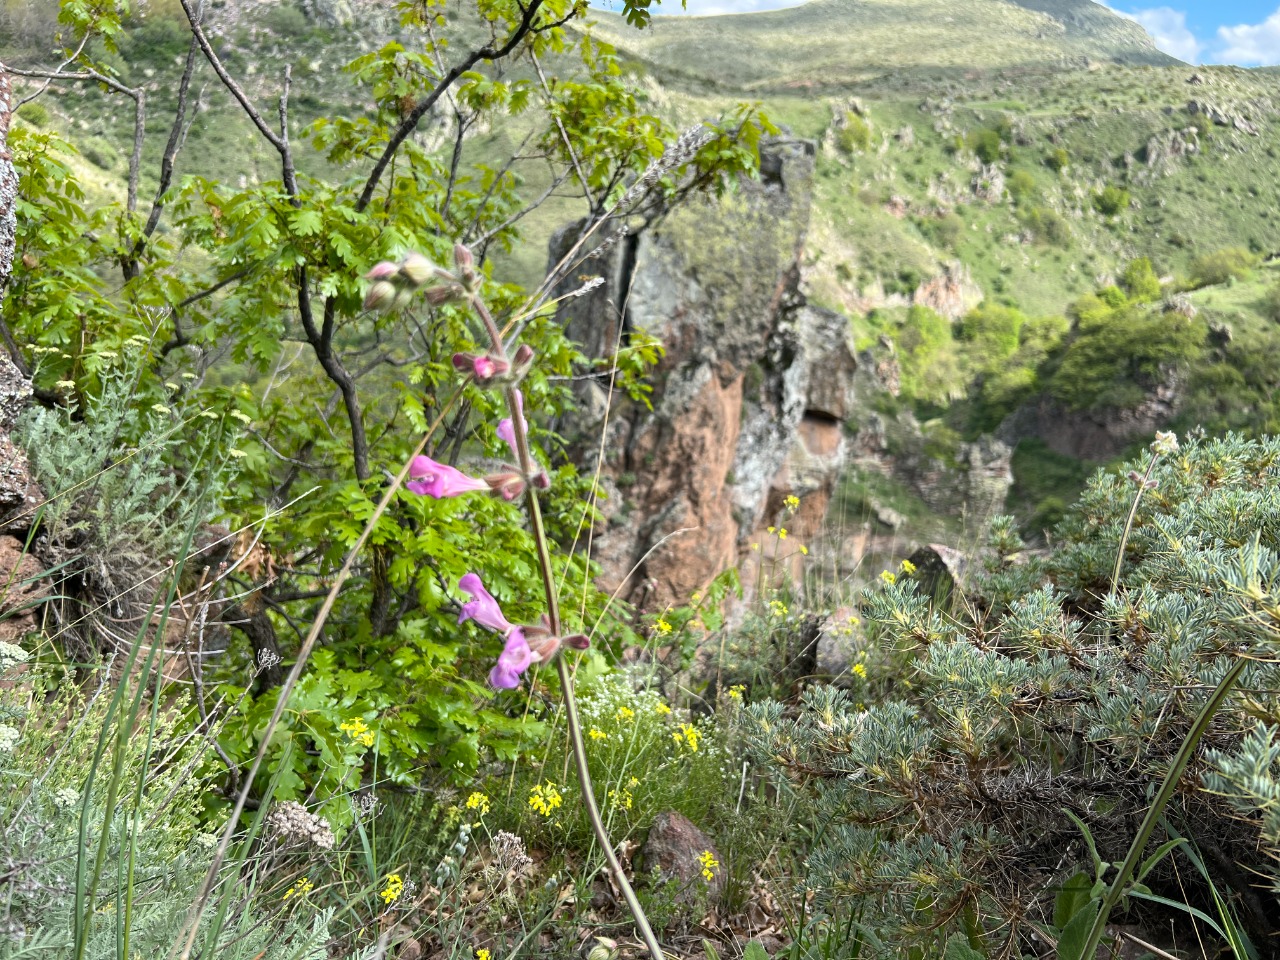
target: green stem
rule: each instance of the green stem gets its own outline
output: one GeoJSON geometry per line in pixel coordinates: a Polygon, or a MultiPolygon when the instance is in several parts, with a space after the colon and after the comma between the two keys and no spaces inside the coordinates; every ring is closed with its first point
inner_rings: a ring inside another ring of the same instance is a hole
{"type": "MultiPolygon", "coordinates": [[[[664,960],[664,954],[644,911],[619,861],[595,799],[576,702],[573,677],[566,658],[562,653],[556,660],[565,706],[569,742],[579,783],[590,824],[616,882],[622,893],[652,960],[664,960]]],[[[530,481],[525,483],[530,526],[544,588],[550,630],[554,636],[561,636],[561,628],[556,583],[536,489],[530,481]]],[[[516,387],[505,390],[521,471],[527,479],[535,473],[535,465],[531,456],[523,417],[516,396],[516,387]]],[[[478,296],[472,296],[472,303],[489,333],[495,354],[505,358],[505,351],[498,329],[485,305],[478,296]]]]}
{"type": "Polygon", "coordinates": [[[1217,685],[1210,697],[1201,709],[1173,761],[1105,898],[1078,960],[1093,960],[1105,930],[1109,915],[1124,894],[1125,885],[1139,862],[1156,825],[1176,790],[1179,782],[1199,742],[1223,701],[1228,695],[1248,661],[1240,656],[1217,685]]]}
{"type": "Polygon", "coordinates": [[[1160,459],[1160,454],[1154,454],[1151,461],[1140,482],[1123,529],[1112,574],[1110,589],[1108,595],[1108,599],[1113,599],[1118,591],[1119,580],[1126,546],[1134,523],[1141,498],[1146,488],[1146,484],[1160,459]]]}

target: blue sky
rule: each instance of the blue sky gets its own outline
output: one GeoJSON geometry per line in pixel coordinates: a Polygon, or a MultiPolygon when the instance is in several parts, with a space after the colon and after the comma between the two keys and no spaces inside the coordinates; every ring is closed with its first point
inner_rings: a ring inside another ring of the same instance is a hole
{"type": "MultiPolygon", "coordinates": [[[[1161,49],[1185,61],[1197,63],[1227,63],[1247,66],[1280,64],[1280,0],[1170,0],[1166,3],[1128,0],[1110,0],[1109,7],[1142,23],[1161,49]]],[[[710,14],[764,10],[796,5],[799,0],[686,0],[689,14],[710,14]]],[[[664,0],[659,10],[666,13],[681,13],[679,0],[664,0]]],[[[609,7],[608,0],[600,4],[609,7]]]]}

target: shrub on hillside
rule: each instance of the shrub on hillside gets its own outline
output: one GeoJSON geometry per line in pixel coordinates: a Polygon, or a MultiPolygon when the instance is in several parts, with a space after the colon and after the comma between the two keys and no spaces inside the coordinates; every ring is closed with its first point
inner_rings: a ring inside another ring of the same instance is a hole
{"type": "Polygon", "coordinates": [[[1093,206],[1100,214],[1110,217],[1115,216],[1128,209],[1130,202],[1130,196],[1128,191],[1114,185],[1108,185],[1101,191],[1095,194],[1093,198],[1093,206]]]}
{"type": "Polygon", "coordinates": [[[994,129],[987,128],[971,132],[966,141],[967,145],[984,164],[993,164],[1000,159],[1002,148],[1002,141],[1000,133],[994,129]]]}
{"type": "Polygon", "coordinates": [[[848,154],[864,151],[869,147],[871,138],[870,128],[865,120],[857,114],[851,111],[846,111],[844,118],[844,123],[837,135],[837,144],[841,151],[848,154]]]}
{"type": "Polygon", "coordinates": [[[1260,304],[1260,312],[1269,320],[1280,323],[1280,283],[1276,283],[1264,295],[1260,304]]]}
{"type": "Polygon", "coordinates": [[[1141,402],[1148,393],[1175,371],[1184,370],[1204,352],[1207,330],[1204,321],[1133,305],[1112,309],[1104,306],[1100,309],[1091,306],[1080,315],[1074,339],[1069,344],[1050,383],[1050,390],[1056,398],[1072,409],[1128,409],[1141,402]]]}
{"type": "MultiPolygon", "coordinates": [[[[1185,773],[1150,847],[1177,834],[1215,853],[1204,870],[1235,912],[1237,929],[1256,944],[1272,942],[1280,902],[1253,879],[1258,872],[1276,878],[1280,830],[1273,803],[1280,786],[1275,744],[1280,725],[1270,694],[1280,683],[1275,657],[1280,634],[1280,441],[1229,438],[1199,442],[1156,463],[1150,453],[1128,466],[1152,485],[1139,501],[1117,583],[1109,579],[1139,486],[1121,472],[1098,474],[1058,528],[1052,553],[1027,559],[1010,517],[995,520],[963,604],[936,607],[909,577],[886,573],[884,588],[864,600],[866,679],[854,678],[851,692],[824,687],[809,688],[794,709],[770,701],[749,707],[750,746],[784,802],[824,825],[805,853],[816,921],[846,932],[831,956],[1041,956],[1045,935],[1056,938],[1065,922],[1060,890],[1082,882],[1085,903],[1096,871],[1089,848],[1110,865],[1119,863],[1158,784],[1216,684],[1239,663],[1244,673],[1202,741],[1209,759],[1185,773]]],[[[1129,903],[1146,908],[1150,927],[1185,917],[1139,894],[1214,906],[1187,849],[1164,848],[1129,903]]]]}
{"type": "Polygon", "coordinates": [[[1161,284],[1151,261],[1148,257],[1138,257],[1128,263],[1119,280],[1119,284],[1132,300],[1145,302],[1157,299],[1161,296],[1161,284]]]}
{"type": "Polygon", "coordinates": [[[1035,180],[1029,172],[1020,169],[1012,172],[1006,180],[1006,188],[1013,199],[1019,203],[1034,195],[1036,188],[1035,180]]]}
{"type": "Polygon", "coordinates": [[[1242,280],[1248,278],[1257,264],[1259,257],[1243,247],[1235,246],[1217,250],[1197,257],[1192,260],[1189,268],[1191,283],[1194,288],[1226,283],[1231,280],[1242,280]]]}
{"type": "Polygon", "coordinates": [[[1058,147],[1049,152],[1044,161],[1048,167],[1058,173],[1064,172],[1070,164],[1070,156],[1066,149],[1058,147]]]}

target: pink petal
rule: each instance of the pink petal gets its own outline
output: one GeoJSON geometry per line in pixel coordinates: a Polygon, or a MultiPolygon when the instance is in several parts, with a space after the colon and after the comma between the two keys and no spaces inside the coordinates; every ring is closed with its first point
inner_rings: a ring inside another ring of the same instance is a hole
{"type": "Polygon", "coordinates": [[[471,477],[450,466],[438,463],[430,458],[423,456],[416,456],[411,465],[409,475],[411,479],[405,483],[405,488],[416,494],[430,496],[437,499],[455,496],[476,491],[486,491],[490,488],[485,481],[471,477]]]}
{"type": "MultiPolygon", "coordinates": [[[[498,603],[486,589],[476,573],[468,573],[459,580],[459,588],[474,598],[462,605],[458,621],[459,625],[467,620],[472,620],[481,626],[494,632],[506,635],[515,629],[506,619],[498,603]]],[[[521,643],[525,642],[521,634],[521,643]]]]}

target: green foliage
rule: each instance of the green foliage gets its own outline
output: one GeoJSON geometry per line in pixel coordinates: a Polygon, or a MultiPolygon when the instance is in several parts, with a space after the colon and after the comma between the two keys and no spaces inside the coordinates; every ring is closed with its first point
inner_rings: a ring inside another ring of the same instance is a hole
{"type": "Polygon", "coordinates": [[[1257,256],[1241,246],[1225,248],[1198,256],[1192,260],[1189,268],[1191,283],[1194,288],[1227,283],[1232,280],[1242,280],[1248,278],[1259,261],[1257,256]]]}
{"type": "MultiPolygon", "coordinates": [[[[157,231],[144,234],[147,210],[125,211],[123,182],[114,201],[87,201],[71,147],[50,133],[16,125],[9,142],[20,175],[16,266],[0,313],[53,407],[26,427],[40,479],[59,499],[48,510],[50,563],[65,563],[76,592],[65,602],[92,606],[120,593],[150,596],[149,575],[184,548],[175,538],[216,517],[237,533],[217,540],[234,574],[210,595],[229,611],[231,647],[207,666],[205,696],[237,705],[218,732],[224,759],[241,768],[255,756],[279,693],[258,655],[293,658],[301,633],[396,471],[424,432],[436,430],[426,452],[442,460],[507,458],[495,429],[503,408],[497,395],[458,383],[451,355],[483,348],[487,338],[469,307],[420,300],[385,314],[363,309],[369,268],[415,249],[439,264],[451,262],[456,241],[483,238],[480,253],[512,250],[539,192],[509,160],[407,136],[379,178],[368,177],[415,101],[432,93],[454,42],[471,43],[476,11],[498,37],[518,29],[528,9],[510,0],[487,0],[469,13],[399,5],[408,28],[433,27],[419,45],[387,44],[357,57],[332,78],[336,107],[293,138],[289,177],[278,161],[234,185],[199,166],[167,190],[157,231]],[[369,108],[341,110],[341,85],[369,108]]],[[[535,623],[544,602],[532,544],[520,513],[499,499],[435,500],[401,492],[375,527],[266,753],[276,798],[312,801],[340,832],[354,822],[348,795],[370,779],[407,788],[427,775],[463,781],[488,760],[509,760],[543,728],[482,683],[502,641],[457,622],[459,577],[477,570],[512,618],[535,623]]],[[[726,190],[733,177],[754,173],[760,137],[775,129],[753,104],[735,105],[704,124],[700,149],[658,166],[678,133],[635,97],[610,46],[556,24],[583,12],[567,0],[547,0],[512,56],[539,55],[565,72],[542,85],[485,61],[458,77],[449,94],[468,125],[529,134],[542,173],[582,179],[596,213],[604,214],[652,167],[644,202],[726,190]]],[[[476,283],[501,324],[514,321],[537,360],[523,385],[535,459],[548,466],[552,485],[543,502],[553,540],[574,543],[591,483],[564,463],[560,438],[543,428],[572,403],[571,381],[588,366],[548,309],[524,310],[526,291],[493,280],[494,260],[480,256],[476,283]]],[[[180,72],[188,37],[158,15],[127,31],[118,6],[63,0],[64,43],[90,37],[74,67],[103,67],[90,57],[124,49],[131,67],[180,72]]],[[[572,631],[590,624],[613,633],[583,554],[556,554],[555,570],[579,591],[565,596],[572,631]]],[[[643,376],[661,347],[640,333],[619,359],[620,387],[644,402],[643,376]]],[[[281,6],[268,24],[289,47],[306,25],[295,6],[281,6]]],[[[100,613],[73,653],[88,663],[110,648],[100,613]]],[[[166,126],[148,131],[144,157],[158,156],[166,126]]],[[[649,3],[627,0],[627,16],[647,21],[649,3]]]]}
{"type": "Polygon", "coordinates": [[[1147,302],[1159,299],[1161,292],[1161,284],[1149,257],[1139,257],[1129,262],[1119,279],[1119,283],[1130,299],[1139,302],[1147,302]]]}
{"type": "Polygon", "coordinates": [[[50,115],[46,107],[38,102],[30,102],[22,105],[16,113],[19,118],[36,127],[43,127],[49,123],[50,115]]]}
{"type": "Polygon", "coordinates": [[[1019,334],[1026,317],[1018,310],[998,304],[985,302],[962,317],[956,328],[956,338],[967,344],[969,353],[980,369],[996,368],[1018,348],[1019,334]]]}
{"type": "Polygon", "coordinates": [[[1027,170],[1019,169],[1014,171],[1006,178],[1006,188],[1011,196],[1016,202],[1021,203],[1033,197],[1037,189],[1035,178],[1027,170]]]}
{"type": "Polygon", "coordinates": [[[851,154],[866,150],[870,146],[871,136],[869,125],[860,115],[851,111],[846,111],[843,124],[837,136],[837,144],[844,153],[851,154]]]}
{"type": "Polygon", "coordinates": [[[1070,155],[1066,149],[1062,147],[1055,147],[1046,155],[1045,164],[1053,171],[1060,174],[1067,169],[1070,164],[1070,155]]]}
{"type": "MultiPolygon", "coordinates": [[[[1152,466],[1149,454],[1131,465],[1139,474],[1151,467],[1153,486],[1139,501],[1116,595],[1103,601],[1115,550],[1139,489],[1123,473],[1099,473],[1056,531],[1053,549],[1043,558],[1026,558],[1010,517],[995,521],[963,606],[940,611],[904,577],[864,599],[867,687],[855,695],[821,686],[805,691],[796,711],[768,701],[748,708],[750,745],[782,796],[825,826],[806,851],[814,910],[832,926],[864,924],[886,948],[874,955],[938,955],[951,935],[986,949],[1000,942],[1014,953],[1030,951],[1046,929],[1023,918],[1045,917],[1063,937],[1086,933],[1095,913],[1075,920],[1100,891],[1105,869],[1123,856],[1134,825],[1210,692],[1243,651],[1253,657],[1214,729],[1215,769],[1202,793],[1193,788],[1200,771],[1187,774],[1167,813],[1170,823],[1188,825],[1246,870],[1276,871],[1257,839],[1276,842],[1273,780],[1280,776],[1273,739],[1280,722],[1273,705],[1244,690],[1273,689],[1277,667],[1265,657],[1280,635],[1274,587],[1280,580],[1280,441],[1229,438],[1194,443],[1152,466]],[[1088,845],[1065,863],[1059,854],[1083,827],[1088,845]]],[[[1183,841],[1156,832],[1133,889],[1178,898],[1182,882],[1170,867],[1183,841]]],[[[1273,899],[1240,917],[1243,930],[1265,929],[1273,899]]],[[[1232,888],[1235,867],[1208,867],[1216,884],[1232,888]]]]}
{"type": "Polygon", "coordinates": [[[1266,291],[1261,301],[1260,311],[1265,318],[1276,323],[1280,323],[1280,282],[1266,291]]]}
{"type": "Polygon", "coordinates": [[[950,398],[961,386],[959,359],[954,349],[951,322],[925,306],[918,305],[910,307],[897,330],[895,338],[900,360],[903,393],[909,397],[924,400],[943,401],[950,398]]]}
{"type": "Polygon", "coordinates": [[[1093,206],[1102,215],[1108,217],[1115,217],[1129,208],[1131,201],[1129,191],[1114,185],[1108,185],[1093,196],[1093,206]]]}
{"type": "Polygon", "coordinates": [[[1031,232],[1038,242],[1061,247],[1069,246],[1071,236],[1071,232],[1066,220],[1054,210],[1037,206],[1019,208],[1019,220],[1031,232]]]}
{"type": "Polygon", "coordinates": [[[1113,307],[1096,298],[1085,298],[1077,304],[1079,317],[1073,337],[1048,385],[1053,395],[1072,409],[1124,409],[1136,405],[1153,388],[1173,372],[1186,369],[1204,353],[1207,328],[1204,321],[1134,305],[1113,307]]]}
{"type": "Polygon", "coordinates": [[[997,162],[1001,156],[1003,145],[1000,132],[994,129],[986,128],[973,131],[967,136],[966,146],[985,164],[992,164],[997,162]]]}

